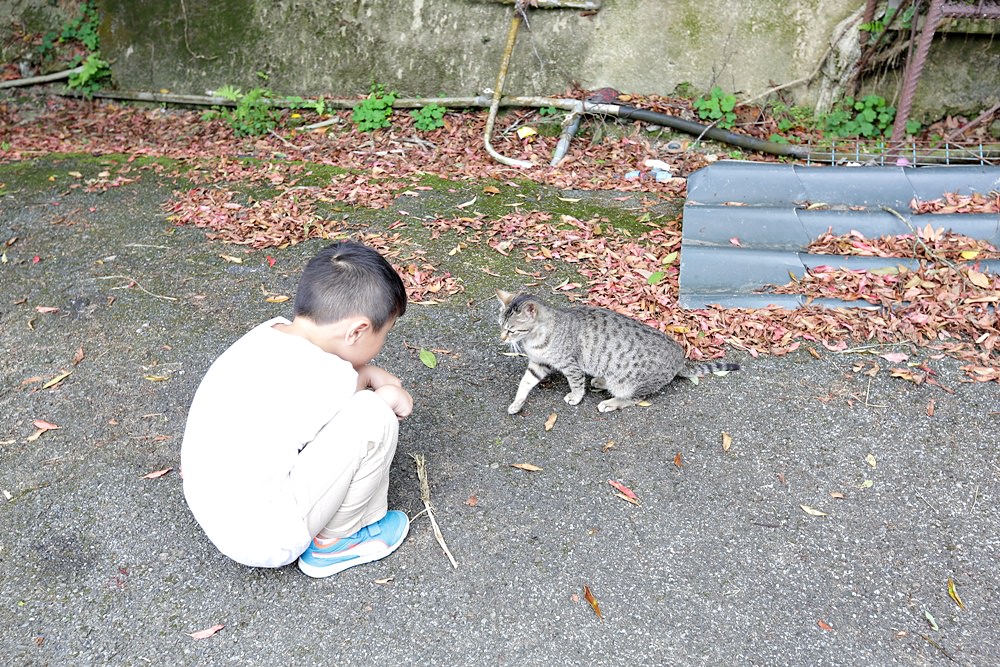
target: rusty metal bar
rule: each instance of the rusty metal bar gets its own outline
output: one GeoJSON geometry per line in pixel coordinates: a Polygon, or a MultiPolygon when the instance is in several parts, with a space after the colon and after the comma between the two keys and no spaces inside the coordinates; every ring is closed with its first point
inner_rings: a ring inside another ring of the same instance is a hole
{"type": "Polygon", "coordinates": [[[936,29],[942,18],[942,10],[943,0],[931,0],[929,8],[916,50],[908,60],[905,70],[899,104],[897,109],[890,142],[890,150],[895,153],[901,145],[905,134],[905,130],[915,93],[936,29]]]}

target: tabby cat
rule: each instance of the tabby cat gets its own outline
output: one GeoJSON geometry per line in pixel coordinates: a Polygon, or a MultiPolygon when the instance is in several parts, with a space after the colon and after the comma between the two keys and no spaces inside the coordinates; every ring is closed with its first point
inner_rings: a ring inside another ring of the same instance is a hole
{"type": "Polygon", "coordinates": [[[613,396],[597,405],[600,412],[608,412],[633,405],[644,396],[656,392],[676,376],[695,378],[715,372],[739,370],[739,364],[722,362],[688,363],[679,344],[658,330],[613,311],[589,306],[557,307],[547,305],[533,294],[516,294],[495,290],[501,305],[501,339],[527,355],[529,363],[507,412],[514,415],[520,411],[529,392],[554,370],[561,372],[569,381],[570,393],[563,399],[570,405],[577,405],[584,396],[587,376],[592,376],[591,387],[606,390],[613,396]]]}

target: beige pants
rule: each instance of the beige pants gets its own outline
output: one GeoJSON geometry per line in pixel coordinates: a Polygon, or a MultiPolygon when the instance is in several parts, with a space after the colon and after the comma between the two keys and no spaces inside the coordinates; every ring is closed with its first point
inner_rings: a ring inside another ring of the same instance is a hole
{"type": "Polygon", "coordinates": [[[396,450],[398,434],[398,419],[385,402],[371,391],[362,391],[357,393],[299,454],[296,464],[289,474],[295,498],[311,535],[327,538],[347,537],[363,527],[381,519],[387,513],[387,496],[390,466],[396,450]]]}

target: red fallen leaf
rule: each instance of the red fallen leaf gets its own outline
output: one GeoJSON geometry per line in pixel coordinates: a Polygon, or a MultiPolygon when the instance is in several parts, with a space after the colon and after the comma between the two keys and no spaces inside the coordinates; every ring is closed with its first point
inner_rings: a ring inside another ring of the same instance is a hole
{"type": "Polygon", "coordinates": [[[603,622],[603,616],[598,602],[587,585],[584,585],[584,597],[591,606],[599,619],[603,622]]]}
{"type": "Polygon", "coordinates": [[[682,468],[683,464],[680,451],[675,456],[673,461],[674,465],[678,468],[682,468]]]}
{"type": "Polygon", "coordinates": [[[832,631],[833,627],[823,620],[821,619],[817,621],[817,625],[824,631],[832,631]]]}
{"type": "Polygon", "coordinates": [[[267,263],[268,263],[269,267],[273,267],[275,265],[276,261],[273,257],[267,255],[266,259],[267,263]]]}
{"type": "Polygon", "coordinates": [[[44,431],[58,429],[62,427],[47,421],[38,419],[33,421],[33,425],[37,428],[44,431]]]}
{"type": "Polygon", "coordinates": [[[40,306],[36,306],[35,310],[40,313],[44,314],[48,314],[60,312],[58,307],[40,306]]]}
{"type": "Polygon", "coordinates": [[[474,507],[478,506],[478,497],[475,495],[471,495],[465,503],[467,506],[474,507]]]}
{"type": "Polygon", "coordinates": [[[226,627],[220,623],[207,628],[193,633],[188,633],[193,639],[198,640],[209,638],[226,627]]]}
{"type": "Polygon", "coordinates": [[[172,467],[168,467],[163,469],[151,472],[146,474],[141,477],[143,479],[155,479],[164,476],[172,470],[172,467]]]}
{"type": "Polygon", "coordinates": [[[617,481],[608,479],[608,482],[611,486],[629,498],[633,500],[638,500],[637,496],[632,490],[621,483],[617,481]]]}

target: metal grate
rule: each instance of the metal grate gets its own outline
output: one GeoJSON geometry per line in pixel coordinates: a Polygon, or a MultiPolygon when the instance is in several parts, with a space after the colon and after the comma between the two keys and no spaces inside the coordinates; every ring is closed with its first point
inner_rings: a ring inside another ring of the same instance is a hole
{"type": "Polygon", "coordinates": [[[857,141],[832,142],[820,145],[808,144],[808,154],[805,160],[807,165],[825,164],[859,166],[907,166],[962,165],[995,166],[1000,164],[1000,144],[962,144],[947,142],[911,142],[901,145],[892,145],[888,139],[873,142],[857,141]]]}

